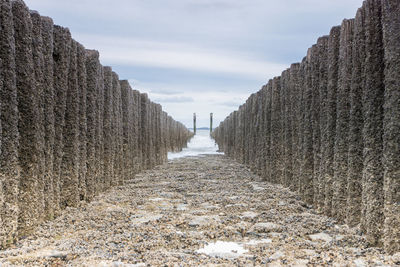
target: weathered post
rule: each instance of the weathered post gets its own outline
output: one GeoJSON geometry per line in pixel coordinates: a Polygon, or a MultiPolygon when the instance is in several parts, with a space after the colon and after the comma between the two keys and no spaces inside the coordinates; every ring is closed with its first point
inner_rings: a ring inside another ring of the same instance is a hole
{"type": "Polygon", "coordinates": [[[400,184],[400,153],[399,149],[400,143],[400,137],[399,133],[400,125],[400,96],[399,92],[400,84],[400,75],[398,68],[400,61],[400,48],[399,44],[400,20],[400,2],[393,0],[384,0],[383,4],[383,31],[385,70],[384,120],[383,124],[384,130],[383,143],[384,188],[384,212],[385,216],[384,227],[384,245],[387,252],[394,253],[400,250],[400,196],[399,192],[400,184]]]}
{"type": "Polygon", "coordinates": [[[1,62],[0,75],[1,84],[0,97],[1,104],[0,109],[1,132],[0,133],[1,142],[0,161],[0,183],[3,196],[0,196],[0,204],[2,204],[0,211],[1,228],[0,229],[0,247],[3,247],[13,241],[17,234],[18,215],[19,211],[18,204],[18,188],[20,177],[18,158],[18,143],[19,139],[18,126],[18,107],[16,80],[15,49],[15,45],[11,6],[11,1],[0,1],[0,26],[2,30],[0,32],[0,58],[1,62]]]}
{"type": "Polygon", "coordinates": [[[210,135],[212,133],[213,123],[213,113],[210,113],[210,135]]]}
{"type": "Polygon", "coordinates": [[[338,75],[340,32],[340,26],[336,26],[331,29],[328,41],[328,61],[330,62],[328,66],[328,74],[327,97],[325,111],[327,117],[326,120],[326,125],[324,129],[324,139],[325,145],[323,153],[323,163],[325,190],[325,198],[324,207],[326,215],[331,216],[332,214],[332,205],[333,189],[332,185],[334,180],[333,178],[334,174],[334,150],[336,134],[336,108],[338,80],[338,75]]]}
{"type": "Polygon", "coordinates": [[[41,27],[43,47],[43,74],[44,72],[43,81],[43,108],[44,122],[45,131],[44,129],[45,141],[45,168],[44,195],[45,213],[47,218],[51,218],[55,215],[53,214],[54,204],[53,172],[54,152],[55,125],[54,108],[55,101],[54,90],[54,78],[53,69],[54,65],[53,58],[54,43],[53,38],[53,20],[47,17],[42,17],[41,20],[42,24],[41,27]]]}
{"type": "Polygon", "coordinates": [[[65,114],[67,106],[66,98],[67,100],[68,78],[70,61],[71,35],[68,29],[60,26],[54,26],[53,30],[53,64],[54,98],[54,122],[55,130],[53,152],[54,161],[53,162],[53,170],[54,210],[55,215],[59,214],[60,210],[61,196],[61,171],[64,146],[64,138],[63,134],[65,122],[65,114]]]}
{"type": "Polygon", "coordinates": [[[39,223],[43,220],[45,203],[44,194],[44,184],[45,180],[44,176],[45,172],[45,154],[44,115],[44,107],[43,88],[44,74],[43,70],[44,66],[43,62],[43,46],[42,31],[41,27],[42,21],[41,17],[38,13],[34,11],[30,11],[30,15],[32,23],[32,50],[34,69],[35,73],[36,91],[38,95],[37,101],[38,105],[38,134],[37,138],[38,142],[38,162],[37,160],[38,167],[38,198],[38,223],[39,223]]]}
{"type": "Polygon", "coordinates": [[[381,240],[384,220],[383,213],[384,201],[383,192],[384,169],[382,164],[383,150],[383,128],[385,85],[384,84],[384,56],[381,19],[381,1],[376,0],[366,1],[365,7],[365,39],[365,86],[363,92],[363,119],[364,123],[363,132],[364,149],[363,157],[364,161],[363,170],[363,180],[362,203],[363,219],[361,221],[361,229],[367,233],[367,240],[372,245],[379,244],[381,240]]]}
{"type": "Polygon", "coordinates": [[[114,163],[115,153],[114,149],[115,143],[115,138],[113,135],[114,130],[112,126],[114,122],[113,123],[114,107],[113,88],[113,84],[112,67],[103,67],[104,91],[104,106],[103,125],[104,147],[104,170],[105,184],[105,188],[108,188],[112,186],[114,179],[114,163]]]}
{"type": "Polygon", "coordinates": [[[339,46],[338,79],[336,106],[336,134],[334,150],[334,174],[332,202],[332,215],[337,218],[339,222],[344,222],[346,215],[347,190],[348,172],[349,123],[350,119],[350,90],[353,65],[352,64],[352,47],[353,39],[354,19],[350,20],[344,20],[341,27],[339,46]]]}
{"type": "Polygon", "coordinates": [[[35,70],[33,58],[32,23],[28,9],[22,1],[11,1],[15,43],[16,85],[19,116],[18,123],[19,140],[18,155],[21,178],[19,182],[19,188],[18,203],[19,207],[18,224],[18,232],[24,234],[28,231],[34,229],[39,219],[40,205],[41,201],[38,197],[44,193],[39,191],[40,170],[39,165],[41,144],[40,143],[40,134],[38,98],[36,86],[35,70]]]}
{"type": "Polygon", "coordinates": [[[78,153],[79,149],[78,145],[79,129],[79,101],[78,103],[79,95],[78,86],[77,43],[76,41],[72,40],[70,49],[69,64],[68,76],[66,92],[66,107],[64,121],[65,123],[63,131],[63,152],[61,164],[60,181],[60,190],[61,205],[63,208],[67,206],[76,206],[80,200],[78,192],[79,188],[79,184],[78,153]]]}
{"type": "Polygon", "coordinates": [[[364,121],[363,122],[362,105],[363,107],[362,99],[363,89],[365,85],[365,70],[364,60],[365,58],[365,12],[361,7],[357,13],[354,23],[354,39],[352,47],[353,52],[352,75],[350,91],[350,111],[349,134],[348,163],[347,186],[347,201],[346,224],[350,226],[354,226],[360,223],[361,214],[362,192],[362,180],[363,158],[363,137],[362,132],[364,121]]]}
{"type": "MultiPolygon", "coordinates": [[[[79,158],[79,199],[82,200],[86,199],[86,191],[87,187],[86,183],[87,161],[87,110],[86,106],[87,100],[87,83],[86,60],[86,50],[84,46],[78,43],[77,52],[78,53],[77,58],[78,83],[79,97],[79,149],[80,153],[79,158]]],[[[52,122],[53,126],[54,128],[54,122],[52,122]]]]}
{"type": "Polygon", "coordinates": [[[193,116],[193,123],[194,135],[196,135],[196,113],[194,113],[193,116]]]}
{"type": "Polygon", "coordinates": [[[87,168],[86,181],[86,200],[92,200],[96,193],[97,170],[96,169],[96,129],[98,120],[96,120],[97,112],[96,106],[98,85],[97,74],[98,76],[98,70],[100,66],[99,57],[98,51],[92,50],[88,50],[86,51],[87,89],[86,105],[87,127],[86,139],[87,141],[87,160],[86,164],[87,168]]]}

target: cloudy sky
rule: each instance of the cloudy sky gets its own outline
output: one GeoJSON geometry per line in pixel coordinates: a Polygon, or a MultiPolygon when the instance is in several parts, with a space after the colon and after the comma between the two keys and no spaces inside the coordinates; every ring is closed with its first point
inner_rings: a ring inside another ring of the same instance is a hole
{"type": "Polygon", "coordinates": [[[250,94],[256,92],[271,78],[279,74],[292,63],[301,61],[307,50],[320,36],[328,34],[331,27],[340,24],[343,18],[353,18],[363,0],[116,0],[24,0],[30,9],[37,10],[43,15],[52,17],[56,23],[70,29],[73,37],[88,48],[100,50],[102,64],[112,66],[122,79],[128,79],[134,88],[147,93],[153,101],[162,104],[164,110],[178,120],[192,128],[192,113],[197,112],[198,126],[208,126],[209,112],[213,112],[216,125],[244,102],[250,94]]]}

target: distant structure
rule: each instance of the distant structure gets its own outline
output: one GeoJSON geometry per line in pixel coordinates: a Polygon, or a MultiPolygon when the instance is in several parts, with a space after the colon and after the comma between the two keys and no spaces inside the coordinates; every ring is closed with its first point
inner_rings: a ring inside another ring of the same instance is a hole
{"type": "Polygon", "coordinates": [[[213,113],[210,113],[210,135],[212,133],[213,125],[213,113]]]}
{"type": "Polygon", "coordinates": [[[194,113],[193,116],[193,125],[194,135],[196,135],[196,113],[194,113]]]}

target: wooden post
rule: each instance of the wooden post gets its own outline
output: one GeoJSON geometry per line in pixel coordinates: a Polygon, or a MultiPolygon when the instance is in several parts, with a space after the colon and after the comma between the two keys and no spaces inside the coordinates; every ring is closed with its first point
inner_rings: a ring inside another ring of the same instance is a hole
{"type": "Polygon", "coordinates": [[[193,116],[193,125],[194,135],[196,135],[196,113],[194,113],[193,116]]]}
{"type": "Polygon", "coordinates": [[[213,123],[213,113],[210,113],[210,135],[212,133],[213,123]]]}

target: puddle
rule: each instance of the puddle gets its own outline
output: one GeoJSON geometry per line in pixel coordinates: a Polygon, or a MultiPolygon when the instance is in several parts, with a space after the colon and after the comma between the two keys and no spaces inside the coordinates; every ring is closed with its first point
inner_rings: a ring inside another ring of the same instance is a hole
{"type": "Polygon", "coordinates": [[[210,243],[203,248],[198,250],[197,249],[197,253],[201,253],[214,257],[218,257],[226,259],[235,259],[248,252],[243,246],[237,243],[233,242],[230,242],[218,241],[215,243],[210,243]]]}
{"type": "Polygon", "coordinates": [[[268,244],[272,242],[272,239],[263,239],[259,240],[251,240],[248,242],[244,244],[251,246],[261,244],[268,244]]]}

